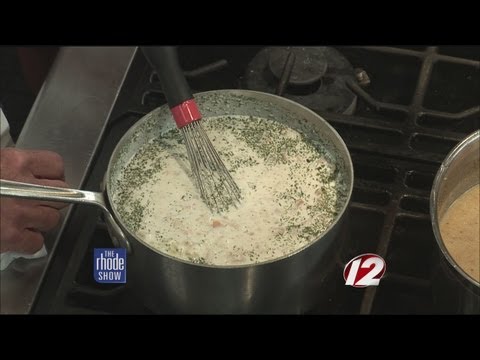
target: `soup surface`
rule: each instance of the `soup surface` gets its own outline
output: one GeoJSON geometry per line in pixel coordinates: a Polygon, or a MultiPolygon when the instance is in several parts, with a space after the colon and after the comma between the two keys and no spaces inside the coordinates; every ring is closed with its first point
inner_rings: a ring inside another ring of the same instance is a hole
{"type": "Polygon", "coordinates": [[[196,263],[235,266],[267,261],[292,253],[313,241],[332,224],[344,202],[345,186],[331,156],[322,145],[309,142],[298,132],[282,124],[263,118],[242,116],[202,118],[202,124],[215,147],[242,192],[242,201],[238,207],[231,206],[220,214],[213,214],[202,200],[193,180],[182,135],[178,130],[172,130],[147,144],[130,160],[117,184],[113,203],[129,229],[140,239],[154,248],[171,256],[196,263]]]}
{"type": "Polygon", "coordinates": [[[468,190],[463,194],[451,205],[442,218],[440,222],[440,231],[446,247],[448,251],[455,261],[464,271],[478,282],[480,282],[480,226],[479,222],[480,214],[479,204],[480,200],[480,187],[478,184],[468,190]]]}

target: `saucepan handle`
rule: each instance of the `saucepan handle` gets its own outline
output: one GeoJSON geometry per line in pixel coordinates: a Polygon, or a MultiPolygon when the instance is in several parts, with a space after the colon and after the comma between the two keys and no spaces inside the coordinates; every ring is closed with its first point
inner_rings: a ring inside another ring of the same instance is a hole
{"type": "Polygon", "coordinates": [[[113,217],[106,204],[103,194],[99,192],[94,192],[74,189],[39,185],[0,179],[0,195],[2,196],[44,201],[51,201],[71,203],[89,204],[99,206],[102,210],[109,229],[112,239],[117,247],[125,247],[130,254],[131,252],[131,247],[123,231],[113,217]]]}

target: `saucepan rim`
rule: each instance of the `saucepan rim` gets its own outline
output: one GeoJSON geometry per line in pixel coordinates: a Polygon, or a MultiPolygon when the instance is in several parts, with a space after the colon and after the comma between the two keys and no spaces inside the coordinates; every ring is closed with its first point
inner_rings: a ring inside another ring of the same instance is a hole
{"type": "Polygon", "coordinates": [[[281,261],[291,257],[303,251],[319,241],[331,231],[344,216],[350,202],[353,190],[353,183],[354,177],[353,166],[349,150],[342,138],[338,133],[326,120],[316,113],[304,106],[298,103],[283,97],[267,93],[249,90],[227,89],[222,89],[196,93],[195,96],[214,95],[224,95],[239,94],[252,97],[260,95],[276,101],[281,101],[286,105],[290,105],[300,110],[308,112],[322,122],[337,140],[341,149],[336,149],[347,155],[342,157],[346,171],[350,171],[351,175],[348,180],[346,195],[344,203],[334,220],[324,232],[314,240],[302,247],[284,256],[253,264],[233,265],[218,265],[200,264],[178,258],[162,252],[140,239],[127,228],[113,203],[111,195],[112,187],[109,180],[114,164],[113,159],[118,158],[118,154],[125,142],[129,140],[146,119],[155,111],[166,106],[164,105],[151,111],[140,119],[124,134],[122,138],[117,144],[111,156],[105,176],[106,197],[108,198],[110,208],[117,222],[127,234],[141,244],[158,254],[175,261],[194,266],[219,269],[238,269],[265,265],[281,261]]]}

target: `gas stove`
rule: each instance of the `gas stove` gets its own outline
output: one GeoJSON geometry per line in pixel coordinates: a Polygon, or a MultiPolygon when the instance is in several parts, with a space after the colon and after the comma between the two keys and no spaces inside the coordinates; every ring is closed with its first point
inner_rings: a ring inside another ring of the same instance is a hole
{"type": "MultiPolygon", "coordinates": [[[[451,148],[468,134],[480,127],[480,93],[480,47],[258,47],[254,46],[218,47],[179,47],[180,60],[193,92],[219,89],[248,89],[273,93],[292,99],[318,113],[336,129],[347,144],[354,164],[355,182],[349,217],[349,234],[344,253],[326,287],[330,290],[328,300],[308,312],[314,314],[434,314],[431,278],[432,269],[436,266],[436,245],[429,217],[429,196],[434,177],[442,160],[451,148]],[[386,259],[387,271],[379,286],[360,289],[344,286],[343,267],[350,258],[363,253],[375,253],[386,259]]],[[[147,314],[152,313],[132,293],[128,285],[96,283],[93,276],[93,249],[113,247],[99,209],[86,206],[75,206],[62,232],[32,309],[32,313],[113,314],[147,314]]],[[[123,134],[144,115],[166,102],[156,75],[137,50],[110,115],[100,146],[94,154],[83,188],[98,192],[112,151],[123,134]]]]}

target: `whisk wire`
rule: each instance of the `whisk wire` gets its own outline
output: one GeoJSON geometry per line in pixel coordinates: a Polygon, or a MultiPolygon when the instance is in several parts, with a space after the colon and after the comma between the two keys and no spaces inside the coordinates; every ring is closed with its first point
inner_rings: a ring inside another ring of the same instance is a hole
{"type": "Polygon", "coordinates": [[[220,212],[228,209],[230,205],[237,206],[241,198],[241,193],[239,188],[233,179],[210,140],[207,134],[201,125],[200,121],[195,121],[181,128],[187,149],[187,153],[190,161],[193,175],[202,198],[207,205],[215,212],[220,212]]]}
{"type": "Polygon", "coordinates": [[[202,117],[185,77],[179,62],[176,47],[168,46],[161,47],[142,47],[142,51],[150,63],[155,69],[160,80],[168,104],[176,124],[183,134],[195,182],[205,203],[214,211],[220,212],[227,209],[232,203],[235,207],[241,198],[240,190],[230,175],[200,123],[202,117]]]}

